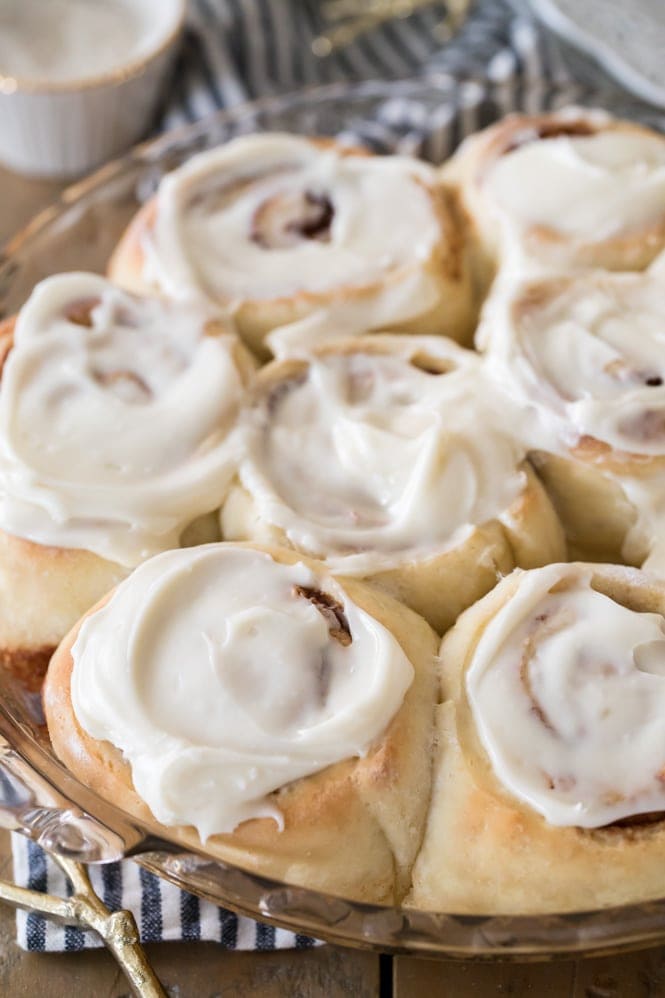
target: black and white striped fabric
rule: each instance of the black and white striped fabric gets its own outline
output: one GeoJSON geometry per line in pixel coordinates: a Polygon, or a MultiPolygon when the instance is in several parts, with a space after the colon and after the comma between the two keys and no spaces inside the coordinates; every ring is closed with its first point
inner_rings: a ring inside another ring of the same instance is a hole
{"type": "MultiPolygon", "coordinates": [[[[444,11],[444,4],[432,6],[403,21],[387,24],[327,59],[318,59],[311,53],[311,41],[322,27],[316,0],[191,0],[185,39],[156,122],[158,131],[202,118],[214,111],[260,97],[285,93],[315,84],[338,84],[342,95],[346,84],[355,83],[371,92],[371,79],[398,80],[371,120],[357,116],[348,122],[348,137],[379,150],[421,155],[436,162],[448,156],[464,136],[511,110],[535,111],[577,101],[604,103],[620,110],[623,96],[608,82],[599,102],[578,79],[574,81],[559,49],[521,9],[501,0],[477,0],[470,17],[454,41],[442,48],[434,30],[444,11]],[[419,103],[413,80],[436,72],[442,97],[434,110],[419,103]]],[[[101,898],[111,909],[128,908],[134,912],[143,940],[212,940],[232,949],[272,949],[313,946],[314,940],[240,917],[182,892],[130,862],[91,869],[92,881],[101,898]]],[[[18,945],[32,951],[77,950],[99,945],[96,935],[52,924],[39,916],[20,912],[17,917],[18,945]]],[[[20,885],[65,896],[68,887],[63,873],[35,844],[13,835],[14,879],[20,885]]],[[[221,141],[236,133],[266,126],[260,109],[246,110],[234,124],[214,127],[221,141]]],[[[641,108],[637,115],[662,127],[662,118],[641,108]]]]}
{"type": "MultiPolygon", "coordinates": [[[[102,900],[110,910],[132,910],[143,942],[174,941],[211,941],[233,950],[264,950],[308,948],[318,944],[308,937],[253,921],[199,899],[162,880],[130,861],[89,868],[92,885],[102,900]]],[[[20,947],[31,952],[77,951],[102,946],[101,939],[93,932],[85,932],[76,927],[55,924],[36,914],[17,911],[17,942],[20,947]]],[[[13,835],[12,842],[15,881],[18,885],[64,897],[68,896],[69,888],[64,873],[37,845],[19,835],[13,835]]]]}
{"type": "Polygon", "coordinates": [[[445,13],[445,4],[433,4],[400,21],[387,22],[327,58],[317,58],[311,51],[312,40],[324,27],[317,0],[192,0],[183,49],[160,117],[163,128],[199,119],[212,111],[268,95],[320,84],[371,79],[398,80],[436,72],[515,85],[515,106],[520,105],[520,87],[571,82],[571,77],[557,44],[541,32],[532,19],[503,0],[477,0],[470,16],[453,42],[443,47],[435,31],[445,13]]]}

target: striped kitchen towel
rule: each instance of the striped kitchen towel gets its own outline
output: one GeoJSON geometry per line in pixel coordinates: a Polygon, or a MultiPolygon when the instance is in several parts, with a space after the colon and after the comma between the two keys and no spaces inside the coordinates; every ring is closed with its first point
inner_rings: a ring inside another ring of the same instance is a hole
{"type": "MultiPolygon", "coordinates": [[[[311,938],[236,915],[179,889],[130,861],[88,867],[92,883],[99,897],[110,910],[128,909],[133,912],[143,943],[172,940],[217,942],[229,950],[264,950],[308,948],[318,944],[311,938]]],[[[76,927],[59,925],[36,914],[17,911],[17,942],[22,949],[34,952],[75,951],[102,946],[100,938],[92,931],[85,932],[76,927]]],[[[64,873],[36,844],[19,834],[12,834],[12,846],[15,883],[66,898],[70,892],[64,873]]]]}
{"type": "Polygon", "coordinates": [[[312,53],[312,40],[324,27],[318,0],[191,0],[187,28],[172,82],[161,111],[161,128],[199,119],[217,108],[233,106],[255,98],[319,84],[370,79],[404,79],[435,71],[467,78],[485,78],[521,86],[543,81],[553,84],[572,81],[557,44],[537,27],[533,19],[504,0],[476,0],[470,16],[452,42],[443,46],[435,29],[445,13],[445,4],[431,4],[405,19],[384,23],[328,57],[319,58],[312,53]]]}
{"type": "MultiPolygon", "coordinates": [[[[268,95],[288,92],[312,85],[372,79],[397,80],[442,72],[458,78],[484,80],[503,84],[510,92],[506,111],[520,107],[526,99],[537,100],[538,87],[573,83],[570,63],[559,43],[536,23],[523,0],[474,0],[469,17],[453,40],[443,46],[436,29],[445,14],[445,3],[434,3],[405,18],[384,23],[328,57],[320,58],[312,53],[312,41],[324,26],[318,0],[190,0],[189,15],[181,53],[159,114],[158,127],[167,128],[203,117],[213,111],[268,95]]],[[[598,87],[619,96],[621,92],[602,72],[581,61],[574,63],[575,81],[598,87]]]]}

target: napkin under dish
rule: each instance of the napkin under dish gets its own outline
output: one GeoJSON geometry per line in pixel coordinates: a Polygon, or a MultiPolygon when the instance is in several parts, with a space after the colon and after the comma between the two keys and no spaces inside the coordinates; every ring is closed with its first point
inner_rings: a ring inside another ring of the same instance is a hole
{"type": "MultiPolygon", "coordinates": [[[[267,950],[308,948],[318,944],[308,937],[254,921],[218,907],[181,890],[129,861],[88,867],[94,890],[110,910],[128,909],[133,913],[143,942],[171,941],[215,941],[230,950],[267,950]]],[[[33,952],[77,951],[102,946],[102,941],[94,932],[56,924],[37,914],[17,911],[17,943],[22,949],[33,952]]],[[[70,893],[64,872],[35,844],[20,834],[12,834],[12,848],[15,882],[22,886],[63,897],[70,893]]]]}

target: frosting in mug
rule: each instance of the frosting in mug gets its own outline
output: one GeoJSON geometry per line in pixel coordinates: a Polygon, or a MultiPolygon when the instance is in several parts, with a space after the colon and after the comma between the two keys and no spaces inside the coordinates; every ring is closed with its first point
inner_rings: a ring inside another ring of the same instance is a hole
{"type": "Polygon", "coordinates": [[[591,587],[592,569],[576,566],[554,565],[522,574],[514,594],[490,621],[477,645],[466,676],[466,689],[476,728],[498,779],[508,790],[539,812],[551,825],[597,828],[633,815],[665,810],[665,619],[659,614],[632,611],[591,587]]]}
{"type": "Polygon", "coordinates": [[[153,6],[124,0],[47,0],[4,0],[0,6],[0,74],[25,80],[64,83],[98,78],[137,60],[158,43],[160,33],[166,35],[175,17],[167,15],[167,23],[156,27],[153,6]]]}
{"type": "MultiPolygon", "coordinates": [[[[201,296],[232,306],[248,299],[268,300],[305,293],[317,295],[370,287],[388,278],[395,282],[412,280],[412,269],[427,261],[442,238],[442,221],[433,199],[437,176],[429,166],[403,157],[375,157],[341,154],[338,147],[324,147],[303,138],[278,133],[239,137],[220,148],[200,154],[163,179],[158,192],[155,224],[144,238],[146,278],[175,297],[201,296]]],[[[427,310],[431,291],[425,276],[402,300],[394,298],[402,313],[391,317],[393,322],[427,310]]]]}
{"type": "Polygon", "coordinates": [[[413,668],[391,632],[349,599],[337,583],[302,564],[283,565],[257,550],[219,544],[167,552],[141,565],[116,591],[108,603],[85,620],[73,647],[72,702],[78,722],[93,738],[110,741],[130,763],[135,789],[163,825],[194,825],[203,840],[216,833],[231,832],[241,821],[267,816],[282,824],[279,800],[268,796],[283,786],[341,760],[364,755],[396,714],[413,679],[413,668]],[[322,591],[328,599],[328,608],[315,601],[322,591]]]}
{"type": "Polygon", "coordinates": [[[130,567],[157,551],[178,545],[181,532],[196,518],[219,507],[235,464],[230,434],[242,396],[243,384],[234,359],[235,339],[222,333],[208,310],[130,296],[96,275],[76,273],[50,278],[38,285],[17,318],[12,349],[3,367],[0,397],[0,526],[6,531],[42,544],[86,549],[130,567]]]}
{"type": "MultiPolygon", "coordinates": [[[[256,518],[283,529],[296,548],[327,556],[330,565],[346,573],[360,573],[401,563],[406,555],[431,554],[461,542],[473,527],[503,514],[524,486],[524,474],[517,469],[524,450],[511,434],[506,402],[497,396],[478,357],[441,338],[380,336],[350,352],[323,353],[286,371],[276,384],[265,386],[242,426],[244,458],[240,466],[240,481],[253,500],[256,518]]],[[[223,510],[223,527],[233,536],[232,510],[223,510]]]]}
{"type": "Polygon", "coordinates": [[[631,129],[602,130],[592,135],[564,135],[527,142],[502,155],[493,163],[484,180],[484,189],[508,225],[523,229],[542,227],[569,238],[598,242],[624,231],[652,225],[655,219],[665,215],[665,140],[657,135],[631,129]]]}

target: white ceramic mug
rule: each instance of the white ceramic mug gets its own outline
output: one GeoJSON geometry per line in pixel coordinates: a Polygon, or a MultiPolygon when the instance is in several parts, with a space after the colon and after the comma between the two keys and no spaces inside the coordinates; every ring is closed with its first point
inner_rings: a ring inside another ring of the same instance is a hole
{"type": "Polygon", "coordinates": [[[130,0],[150,32],[135,59],[123,61],[122,53],[118,53],[117,67],[79,80],[39,80],[3,74],[0,64],[0,161],[10,168],[25,174],[42,177],[63,177],[80,175],[121,152],[142,137],[156,106],[161,86],[177,47],[186,12],[186,0],[130,0]]]}

